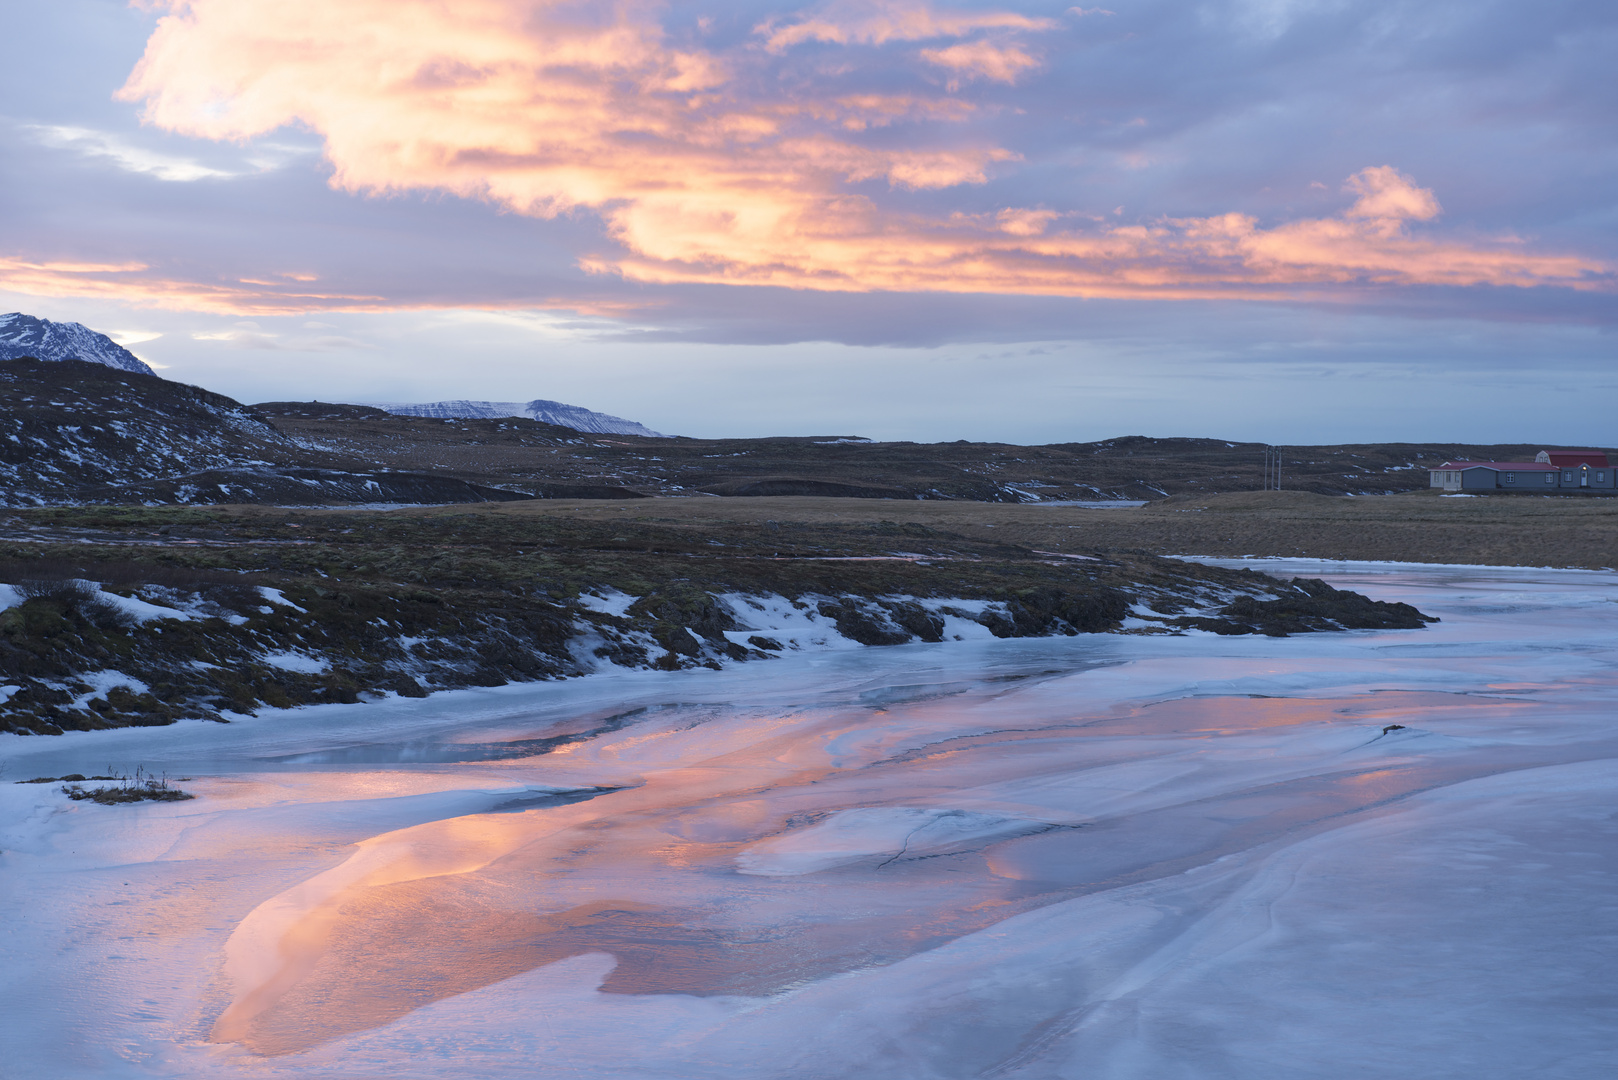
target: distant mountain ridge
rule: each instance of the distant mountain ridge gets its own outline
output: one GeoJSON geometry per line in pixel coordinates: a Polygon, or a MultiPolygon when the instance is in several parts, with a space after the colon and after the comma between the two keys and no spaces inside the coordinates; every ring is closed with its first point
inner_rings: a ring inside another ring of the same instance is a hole
{"type": "Polygon", "coordinates": [[[80,360],[140,374],[155,375],[152,369],[133,354],[105,335],[73,322],[63,323],[42,319],[18,312],[0,315],[0,361],[29,357],[44,361],[80,360]]]}
{"type": "Polygon", "coordinates": [[[509,417],[522,417],[579,431],[600,434],[617,434],[656,437],[661,435],[637,422],[552,400],[537,399],[525,403],[461,400],[454,400],[415,404],[375,402],[359,403],[373,406],[395,415],[440,418],[495,419],[509,417]]]}

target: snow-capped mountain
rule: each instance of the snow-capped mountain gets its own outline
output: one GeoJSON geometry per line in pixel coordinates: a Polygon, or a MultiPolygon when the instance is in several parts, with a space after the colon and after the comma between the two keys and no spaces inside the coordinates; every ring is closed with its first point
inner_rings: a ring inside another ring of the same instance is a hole
{"type": "Polygon", "coordinates": [[[46,361],[74,359],[97,363],[117,369],[149,375],[156,375],[144,362],[105,335],[77,323],[53,322],[17,312],[0,315],[0,360],[30,357],[46,361]]]}
{"type": "Polygon", "coordinates": [[[507,417],[523,417],[584,432],[603,434],[618,434],[657,437],[661,435],[634,421],[551,400],[537,399],[526,403],[456,400],[417,404],[369,403],[396,415],[442,418],[464,418],[493,419],[507,417]]]}

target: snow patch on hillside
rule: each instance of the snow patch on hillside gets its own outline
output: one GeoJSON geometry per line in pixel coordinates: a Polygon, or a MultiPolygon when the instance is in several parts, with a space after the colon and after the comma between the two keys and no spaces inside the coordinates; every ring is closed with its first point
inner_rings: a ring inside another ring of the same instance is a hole
{"type": "Polygon", "coordinates": [[[626,617],[630,606],[639,598],[611,588],[597,589],[597,594],[584,593],[579,596],[578,601],[579,606],[596,613],[621,618],[626,617]]]}
{"type": "Polygon", "coordinates": [[[600,434],[618,434],[657,437],[661,435],[635,421],[552,400],[537,399],[527,402],[507,402],[455,400],[411,404],[405,403],[361,402],[397,415],[449,419],[499,419],[507,417],[521,417],[585,432],[600,434]]]}

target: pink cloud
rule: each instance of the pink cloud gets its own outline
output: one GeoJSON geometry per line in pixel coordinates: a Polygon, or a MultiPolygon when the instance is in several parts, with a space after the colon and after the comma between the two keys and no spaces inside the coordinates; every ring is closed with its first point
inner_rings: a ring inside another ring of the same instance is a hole
{"type": "MultiPolygon", "coordinates": [[[[805,40],[850,45],[1040,31],[1049,22],[1009,13],[944,11],[921,4],[831,5],[791,24],[762,28],[766,49],[747,43],[720,54],[669,41],[652,0],[626,0],[610,7],[574,0],[280,0],[270,20],[257,0],[168,0],[168,8],[122,93],[163,129],[214,139],[243,141],[295,122],[321,134],[337,188],[361,194],[440,190],[539,217],[584,210],[601,218],[608,241],[580,262],[587,270],[645,282],[763,284],[811,289],[1271,298],[1301,287],[1347,297],[1364,285],[1556,285],[1581,289],[1612,288],[1612,270],[1589,259],[1533,251],[1516,242],[1448,239],[1434,232],[1439,205],[1433,193],[1388,165],[1365,168],[1346,182],[1355,200],[1338,215],[1269,225],[1237,214],[1059,229],[1082,214],[1012,207],[989,215],[936,210],[951,189],[982,185],[1021,156],[959,125],[981,107],[967,95],[930,93],[920,71],[910,92],[860,95],[833,77],[780,90],[777,53],[805,40]],[[861,133],[903,122],[906,138],[878,142],[861,133]],[[909,192],[931,190],[924,212],[909,192]]],[[[0,273],[62,288],[116,289],[118,281],[148,301],[238,310],[366,306],[386,299],[281,286],[195,285],[117,273],[88,275],[0,265],[0,273]]],[[[1010,82],[1036,63],[1020,46],[997,37],[926,50],[923,57],[966,77],[1010,82]]]]}
{"type": "Polygon", "coordinates": [[[961,80],[978,77],[1012,84],[1021,73],[1039,66],[1039,61],[1015,45],[1001,46],[984,40],[942,48],[921,50],[920,55],[929,62],[950,69],[958,78],[952,89],[956,88],[961,80]]]}
{"type": "Polygon", "coordinates": [[[843,44],[881,45],[891,41],[916,41],[949,37],[962,37],[984,30],[1041,31],[1055,28],[1058,24],[1052,19],[1030,17],[1011,12],[968,12],[938,9],[917,0],[878,0],[874,2],[846,2],[826,4],[819,13],[782,26],[775,19],[761,25],[757,32],[766,36],[766,47],[775,53],[809,41],[843,44]]]}
{"type": "Polygon", "coordinates": [[[1441,214],[1441,208],[1431,190],[1416,187],[1413,181],[1390,166],[1377,166],[1360,170],[1345,183],[1345,189],[1361,196],[1347,212],[1348,217],[1374,219],[1394,224],[1406,220],[1429,220],[1441,214]]]}

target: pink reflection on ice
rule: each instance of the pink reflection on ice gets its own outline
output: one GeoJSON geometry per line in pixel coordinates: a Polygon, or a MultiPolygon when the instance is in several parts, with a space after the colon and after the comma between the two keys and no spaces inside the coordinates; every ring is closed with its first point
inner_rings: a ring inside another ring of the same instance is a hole
{"type": "Polygon", "coordinates": [[[584,803],[511,814],[471,814],[372,837],[348,861],[260,906],[238,928],[226,953],[235,995],[212,1034],[265,1055],[287,1054],[392,1022],[414,1010],[581,953],[606,952],[617,962],[601,987],[607,993],[765,996],[836,973],[886,965],[1062,898],[1176,874],[1223,856],[1328,826],[1416,791],[1501,769],[1500,762],[1454,746],[1439,760],[1408,758],[1381,727],[1448,710],[1522,711],[1523,701],[1418,691],[1309,698],[1202,696],[1087,711],[1069,700],[1038,698],[1005,729],[986,730],[985,716],[1003,717],[999,691],[854,711],[844,709],[733,717],[697,728],[627,729],[530,760],[553,783],[564,773],[628,786],[584,803]],[[1277,753],[1278,740],[1318,742],[1309,761],[1277,753]]]}

